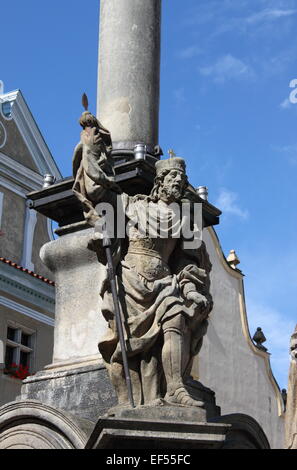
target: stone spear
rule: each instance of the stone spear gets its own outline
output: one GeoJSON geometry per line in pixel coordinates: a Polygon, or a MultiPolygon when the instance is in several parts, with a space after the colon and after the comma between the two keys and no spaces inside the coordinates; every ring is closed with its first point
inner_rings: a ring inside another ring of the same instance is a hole
{"type": "MultiPolygon", "coordinates": [[[[108,272],[114,306],[115,315],[117,331],[119,336],[120,343],[123,361],[126,384],[127,384],[128,397],[132,408],[136,408],[135,407],[133,396],[132,385],[130,373],[128,365],[127,352],[125,347],[124,332],[120,310],[120,306],[118,297],[116,277],[111,250],[111,241],[107,234],[106,225],[106,219],[102,226],[103,242],[103,246],[105,250],[107,262],[108,272]]],[[[85,92],[82,96],[82,104],[85,110],[88,111],[88,98],[85,92]]],[[[104,214],[100,215],[104,217],[104,214]]]]}
{"type": "MultiPolygon", "coordinates": [[[[114,306],[115,315],[117,331],[119,336],[124,368],[126,384],[127,384],[128,397],[132,408],[135,408],[132,389],[132,385],[130,373],[128,365],[127,352],[125,346],[124,333],[122,321],[118,296],[117,287],[116,276],[114,268],[112,255],[111,250],[111,240],[107,235],[106,228],[103,228],[103,246],[105,250],[107,260],[108,272],[114,306]]],[[[104,227],[106,227],[106,223],[105,222],[104,227]]]]}

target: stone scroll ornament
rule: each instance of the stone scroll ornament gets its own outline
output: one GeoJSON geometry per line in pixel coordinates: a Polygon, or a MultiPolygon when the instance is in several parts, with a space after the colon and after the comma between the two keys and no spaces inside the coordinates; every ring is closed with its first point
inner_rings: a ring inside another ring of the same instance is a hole
{"type": "Polygon", "coordinates": [[[286,438],[285,447],[289,449],[297,449],[297,324],[295,330],[291,337],[290,344],[290,356],[291,360],[290,365],[286,407],[285,420],[286,438]]]}
{"type": "MultiPolygon", "coordinates": [[[[190,375],[194,357],[199,353],[208,324],[207,319],[213,305],[210,289],[210,278],[211,264],[204,242],[200,241],[199,248],[189,248],[183,236],[177,237],[173,235],[177,218],[171,204],[179,207],[185,202],[192,204],[186,172],[185,160],[175,157],[157,162],[155,183],[150,195],[128,196],[115,182],[111,154],[112,146],[110,134],[92,114],[86,110],[79,121],[83,129],[80,142],[74,151],[73,168],[75,181],[73,191],[82,204],[85,218],[94,231],[88,247],[96,253],[100,264],[107,264],[103,243],[104,238],[98,229],[98,224],[102,223],[102,215],[98,209],[98,204],[109,203],[114,208],[116,220],[117,211],[121,211],[128,225],[124,237],[117,236],[117,230],[111,241],[111,248],[118,287],[117,292],[124,328],[125,343],[134,401],[137,406],[163,404],[204,407],[204,403],[193,398],[185,386],[190,375]],[[148,212],[158,234],[161,225],[167,227],[166,237],[150,236],[150,232],[144,234],[139,224],[135,224],[135,217],[144,217],[148,212]]],[[[119,405],[130,405],[125,378],[122,352],[115,320],[115,309],[108,274],[98,289],[102,300],[102,313],[108,323],[108,331],[99,343],[99,349],[118,397],[119,405]]]]}

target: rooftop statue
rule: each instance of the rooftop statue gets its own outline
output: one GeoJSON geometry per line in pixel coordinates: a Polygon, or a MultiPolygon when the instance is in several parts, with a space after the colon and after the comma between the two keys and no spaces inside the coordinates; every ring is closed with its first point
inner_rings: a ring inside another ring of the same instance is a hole
{"type": "MultiPolygon", "coordinates": [[[[200,239],[198,245],[193,247],[184,236],[176,236],[175,227],[180,221],[180,208],[183,203],[191,203],[185,161],[181,158],[175,157],[157,162],[155,183],[150,195],[130,196],[122,191],[114,181],[111,154],[111,136],[95,117],[85,111],[80,121],[82,126],[81,141],[74,151],[74,192],[83,205],[85,218],[96,229],[88,247],[96,252],[100,263],[107,264],[99,226],[102,221],[102,204],[110,204],[115,210],[115,219],[122,210],[125,220],[129,222],[123,236],[112,235],[113,261],[117,278],[119,300],[124,328],[125,342],[134,398],[136,405],[165,403],[189,406],[204,407],[204,402],[193,399],[186,387],[186,382],[190,375],[194,357],[199,352],[208,324],[207,320],[213,304],[210,292],[210,279],[211,263],[204,243],[200,239]],[[165,226],[165,236],[152,235],[143,231],[143,219],[148,216],[158,235],[165,226]]],[[[109,326],[107,333],[100,341],[99,349],[107,368],[112,383],[116,391],[120,405],[129,404],[121,350],[115,320],[115,310],[107,275],[100,289],[102,300],[102,312],[109,326]]]]}

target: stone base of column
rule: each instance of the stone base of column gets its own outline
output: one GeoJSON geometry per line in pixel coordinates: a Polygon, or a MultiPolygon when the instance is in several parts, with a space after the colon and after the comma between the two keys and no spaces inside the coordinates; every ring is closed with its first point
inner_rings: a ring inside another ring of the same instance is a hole
{"type": "Polygon", "coordinates": [[[88,387],[93,381],[85,376],[92,374],[91,370],[85,372],[84,381],[86,403],[80,399],[79,383],[74,381],[84,373],[77,370],[71,375],[51,378],[39,378],[43,385],[38,388],[36,380],[24,385],[23,400],[10,403],[0,408],[0,449],[146,449],[171,450],[221,449],[269,449],[269,444],[263,430],[254,419],[246,415],[237,414],[222,416],[208,420],[205,409],[176,405],[162,404],[151,406],[140,406],[134,409],[123,407],[114,408],[94,422],[94,417],[101,413],[110,397],[108,391],[104,397],[105,384],[100,384],[100,394],[88,387]],[[46,400],[52,404],[31,399],[24,399],[26,391],[33,395],[38,396],[40,400],[46,400]],[[58,380],[64,382],[56,392],[52,387],[58,386],[58,380]],[[78,414],[90,416],[90,420],[83,418],[78,414]],[[66,381],[72,376],[73,383],[66,381]],[[80,407],[84,410],[81,414],[80,407]],[[86,405],[92,403],[91,407],[86,405]]]}
{"type": "Polygon", "coordinates": [[[213,449],[222,448],[230,425],[226,424],[218,424],[195,421],[200,411],[193,412],[193,409],[170,406],[166,407],[140,407],[125,413],[126,418],[120,416],[104,418],[99,420],[86,446],[89,449],[186,449],[190,450],[203,449],[213,449]],[[185,420],[180,419],[183,412],[185,420]],[[176,416],[178,410],[178,420],[176,416]]]}
{"type": "MultiPolygon", "coordinates": [[[[64,366],[56,364],[49,366],[47,370],[40,371],[35,375],[27,378],[23,383],[21,394],[18,398],[22,401],[31,400],[36,400],[42,403],[65,411],[71,413],[79,418],[87,419],[95,423],[101,417],[112,409],[117,405],[117,398],[114,390],[111,384],[105,367],[102,362],[91,360],[85,363],[69,364],[64,366]]],[[[214,392],[193,379],[189,379],[185,386],[187,390],[194,399],[205,402],[205,407],[200,417],[200,421],[207,421],[213,418],[220,416],[220,408],[216,405],[214,392]]],[[[179,407],[174,407],[176,414],[179,407]]],[[[193,413],[197,411],[194,407],[193,413]]]]}
{"type": "Polygon", "coordinates": [[[73,365],[63,370],[55,369],[46,370],[39,372],[34,376],[30,377],[24,381],[19,399],[22,401],[35,400],[44,404],[67,412],[78,418],[87,419],[94,423],[112,407],[116,405],[117,401],[113,387],[110,383],[106,369],[102,363],[98,364],[81,365],[73,368],[73,365]]]}
{"type": "Polygon", "coordinates": [[[33,400],[28,401],[12,402],[0,408],[0,449],[45,449],[49,450],[60,449],[84,449],[95,424],[85,420],[79,419],[68,413],[54,408],[33,400]]]}

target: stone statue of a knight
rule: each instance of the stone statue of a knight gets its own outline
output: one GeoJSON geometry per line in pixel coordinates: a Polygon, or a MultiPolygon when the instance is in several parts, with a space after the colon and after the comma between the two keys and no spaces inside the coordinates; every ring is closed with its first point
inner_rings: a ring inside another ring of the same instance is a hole
{"type": "MultiPolygon", "coordinates": [[[[76,148],[74,156],[74,192],[82,203],[86,220],[95,227],[100,218],[97,208],[100,203],[110,203],[115,209],[123,211],[126,221],[133,221],[128,227],[125,238],[119,238],[116,233],[113,240],[113,256],[118,282],[118,293],[125,332],[125,340],[134,398],[136,405],[165,403],[189,406],[203,407],[204,403],[193,398],[186,389],[186,382],[190,375],[194,357],[199,352],[208,324],[207,319],[212,308],[212,298],[210,294],[210,278],[211,264],[203,240],[198,247],[189,247],[183,236],[173,235],[177,212],[172,207],[179,207],[185,202],[190,202],[187,197],[189,185],[187,180],[185,160],[176,157],[156,162],[155,184],[149,196],[143,195],[130,196],[122,191],[114,182],[112,167],[110,135],[93,115],[84,113],[81,119],[82,131],[80,144],[76,148]],[[162,227],[167,227],[166,236],[153,236],[143,232],[135,222],[135,215],[138,219],[148,213],[153,220],[156,232],[162,227]]],[[[109,326],[107,333],[100,341],[99,349],[108,370],[111,381],[116,390],[120,406],[128,403],[121,351],[115,324],[114,307],[107,276],[100,289],[102,300],[102,312],[109,326]]],[[[106,264],[102,241],[95,228],[94,237],[88,246],[96,252],[100,262],[106,264]]]]}

